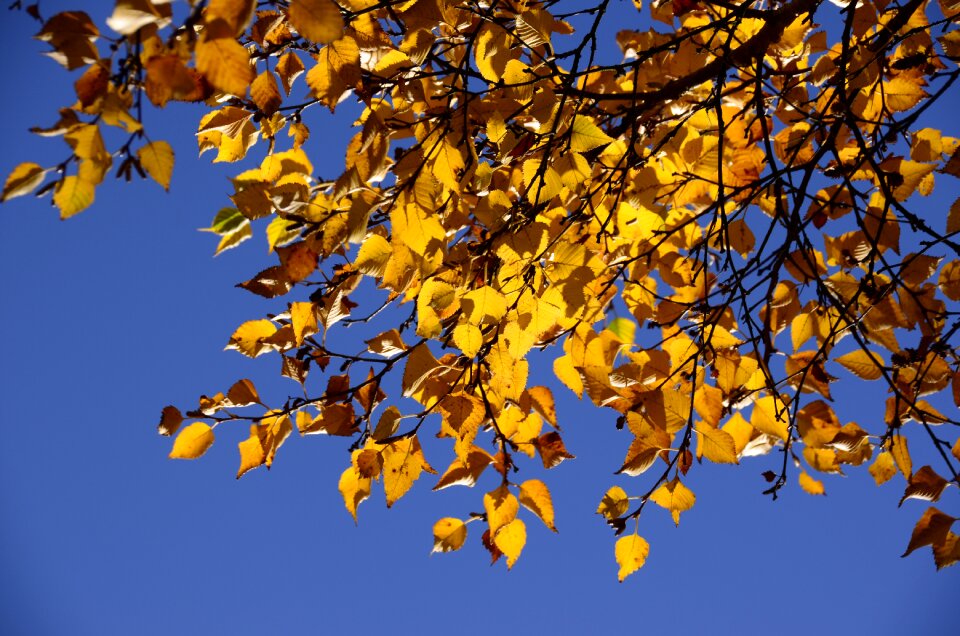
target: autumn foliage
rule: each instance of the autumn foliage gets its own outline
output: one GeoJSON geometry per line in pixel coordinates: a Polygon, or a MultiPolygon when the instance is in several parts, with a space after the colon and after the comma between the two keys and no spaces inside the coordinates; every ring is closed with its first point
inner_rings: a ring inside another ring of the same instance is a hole
{"type": "MultiPolygon", "coordinates": [[[[339,487],[350,515],[379,487],[391,507],[430,472],[430,488],[483,485],[474,511],[452,511],[433,525],[434,551],[458,551],[471,535],[511,568],[525,547],[528,521],[556,530],[548,472],[578,451],[565,445],[553,392],[568,391],[597,405],[624,434],[623,460],[596,510],[618,535],[614,551],[621,581],[643,565],[651,546],[639,534],[641,514],[650,503],[667,510],[675,523],[696,504],[686,476],[716,464],[754,463],[767,477],[761,488],[774,498],[793,480],[810,495],[824,495],[831,474],[867,469],[879,486],[901,474],[903,498],[937,502],[949,486],[960,486],[960,351],[960,202],[931,204],[960,177],[956,121],[932,116],[946,103],[959,103],[960,3],[922,0],[671,0],[579,3],[566,0],[216,0],[204,1],[120,0],[104,23],[76,10],[42,17],[42,7],[26,6],[54,60],[73,72],[76,100],[36,133],[67,142],[60,165],[19,164],[5,182],[1,198],[50,193],[63,219],[89,208],[103,179],[147,177],[168,189],[174,169],[173,148],[144,127],[146,109],[195,106],[198,149],[218,162],[240,162],[226,206],[209,223],[220,253],[264,232],[273,261],[239,287],[275,302],[275,314],[246,317],[226,346],[248,357],[271,356],[299,393],[269,406],[246,378],[186,408],[165,407],[158,430],[173,439],[171,458],[195,459],[210,450],[221,430],[250,426],[240,444],[238,476],[274,461],[293,432],[350,438],[339,487]],[[884,416],[848,422],[838,384],[874,383],[887,393],[884,416]],[[355,132],[334,175],[318,177],[316,164],[331,161],[318,129],[352,123],[355,132]],[[360,352],[343,348],[340,331],[361,322],[371,333],[360,352]],[[528,360],[547,349],[557,381],[533,377],[528,360]],[[449,440],[450,454],[427,458],[420,442],[425,434],[449,440]]],[[[922,511],[905,553],[930,545],[938,569],[960,560],[954,517],[931,506],[922,511]]]]}

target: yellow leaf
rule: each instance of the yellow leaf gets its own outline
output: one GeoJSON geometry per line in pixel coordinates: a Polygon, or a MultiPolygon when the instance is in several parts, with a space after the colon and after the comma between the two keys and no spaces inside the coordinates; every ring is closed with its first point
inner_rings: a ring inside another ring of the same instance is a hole
{"type": "Polygon", "coordinates": [[[694,493],[681,483],[677,477],[669,482],[663,484],[649,497],[653,502],[670,511],[676,525],[679,525],[679,521],[680,513],[689,510],[695,504],[695,497],[694,493]]]}
{"type": "Polygon", "coordinates": [[[360,53],[356,40],[349,36],[344,36],[332,42],[317,54],[316,65],[307,72],[306,81],[314,95],[325,105],[333,111],[344,93],[356,85],[361,76],[360,53]]]}
{"type": "Polygon", "coordinates": [[[196,47],[196,67],[213,87],[225,93],[243,98],[256,73],[251,66],[249,52],[235,38],[225,23],[217,22],[207,28],[196,47]]]}
{"type": "Polygon", "coordinates": [[[43,182],[47,171],[37,164],[29,162],[25,162],[16,166],[8,177],[3,188],[2,195],[0,195],[0,203],[16,197],[26,195],[30,193],[43,182]]]}
{"type": "Polygon", "coordinates": [[[901,435],[895,435],[890,440],[890,445],[889,450],[897,467],[903,475],[908,481],[912,475],[912,460],[909,452],[906,438],[901,435]]]}
{"type": "Polygon", "coordinates": [[[884,363],[878,354],[859,349],[836,358],[835,361],[843,366],[852,373],[861,379],[868,380],[874,380],[879,379],[882,375],[881,367],[884,363]]]}
{"type": "Polygon", "coordinates": [[[343,498],[347,509],[353,517],[355,522],[357,522],[357,509],[359,505],[370,496],[371,488],[371,478],[362,478],[351,464],[342,474],[339,481],[339,489],[343,498]]]}
{"type": "Polygon", "coordinates": [[[574,152],[585,152],[608,144],[614,140],[595,124],[592,118],[582,115],[575,116],[575,118],[571,127],[570,144],[570,149],[574,152]]]}
{"type": "Polygon", "coordinates": [[[290,23],[298,33],[308,39],[321,44],[328,44],[338,39],[343,35],[344,23],[338,6],[331,0],[292,0],[289,5],[288,16],[290,23]]]}
{"type": "Polygon", "coordinates": [[[758,399],[754,404],[751,419],[752,426],[762,432],[786,441],[788,435],[787,416],[787,408],[772,395],[758,399]]]}
{"type": "Polygon", "coordinates": [[[483,343],[483,337],[479,328],[471,324],[460,324],[455,327],[452,335],[454,344],[468,357],[472,358],[477,355],[483,343]]]}
{"type": "Polygon", "coordinates": [[[263,319],[245,322],[235,331],[225,349],[233,349],[249,357],[256,357],[269,350],[271,346],[265,341],[277,331],[275,326],[270,320],[263,319]]]}
{"type": "Polygon", "coordinates": [[[269,117],[274,114],[282,103],[282,98],[274,76],[269,70],[265,70],[258,75],[251,84],[250,89],[251,98],[262,113],[269,117]]]}
{"type": "Polygon", "coordinates": [[[825,495],[823,483],[822,482],[811,477],[805,471],[801,471],[799,475],[799,483],[802,489],[811,495],[825,495]]]}
{"type": "Polygon", "coordinates": [[[53,195],[53,201],[60,211],[61,219],[67,219],[86,209],[94,202],[95,188],[93,184],[77,176],[71,175],[63,178],[58,184],[53,195]]]}
{"type": "Polygon", "coordinates": [[[520,486],[519,497],[519,503],[536,514],[550,530],[557,532],[554,522],[554,509],[550,492],[546,485],[541,481],[534,479],[523,482],[520,486]]]}
{"type": "Polygon", "coordinates": [[[195,422],[182,430],[175,440],[172,450],[169,455],[170,458],[179,459],[196,459],[203,455],[213,443],[215,438],[212,428],[205,423],[195,422]]]}
{"type": "Polygon", "coordinates": [[[208,4],[205,15],[207,23],[217,20],[221,20],[226,23],[234,37],[239,36],[246,28],[252,18],[256,3],[252,0],[211,0],[208,4]]]}
{"type": "Polygon", "coordinates": [[[295,342],[298,347],[302,345],[305,337],[313,333],[317,333],[318,327],[314,303],[309,302],[293,302],[290,306],[291,323],[293,327],[295,342]]]}
{"type": "Polygon", "coordinates": [[[696,426],[696,430],[700,435],[697,451],[698,457],[702,456],[715,463],[738,463],[736,444],[732,435],[725,431],[713,428],[707,425],[696,426]]]}
{"type": "Polygon", "coordinates": [[[141,165],[151,177],[165,189],[169,190],[175,158],[173,149],[168,142],[158,141],[147,144],[138,150],[137,155],[141,165]]]}
{"type": "Polygon", "coordinates": [[[293,425],[286,415],[265,417],[259,425],[250,426],[250,437],[239,443],[238,447],[240,451],[240,467],[237,473],[237,480],[247,472],[259,466],[266,465],[269,469],[278,450],[293,430],[293,425]]]}
{"type": "Polygon", "coordinates": [[[486,324],[497,324],[505,314],[507,306],[504,295],[488,286],[484,286],[462,295],[461,304],[465,319],[471,324],[479,326],[486,324]]]}
{"type": "Polygon", "coordinates": [[[873,464],[870,466],[869,471],[878,486],[891,479],[896,472],[896,468],[893,456],[890,452],[884,451],[879,453],[873,464]]]}
{"type": "Polygon", "coordinates": [[[499,550],[507,557],[507,563],[508,569],[511,569],[521,554],[526,542],[526,531],[524,522],[519,519],[514,519],[503,526],[494,536],[494,543],[499,550]]]}
{"type": "Polygon", "coordinates": [[[417,436],[411,436],[400,439],[387,445],[383,451],[383,472],[387,506],[390,507],[406,493],[425,470],[432,473],[433,469],[427,464],[422,452],[417,436]]]}
{"type": "Polygon", "coordinates": [[[626,577],[640,569],[644,564],[649,553],[649,545],[647,541],[638,535],[621,537],[616,543],[615,548],[615,558],[619,567],[618,578],[619,582],[623,582],[626,577]]]}
{"type": "Polygon", "coordinates": [[[620,486],[613,486],[604,495],[596,512],[608,519],[618,518],[626,514],[629,508],[629,500],[625,491],[620,486]]]}
{"type": "Polygon", "coordinates": [[[498,530],[515,519],[519,510],[519,504],[517,499],[504,484],[496,489],[485,494],[483,501],[491,534],[496,535],[498,530]]]}
{"type": "Polygon", "coordinates": [[[444,552],[457,551],[463,546],[467,536],[467,531],[466,524],[459,519],[447,517],[439,520],[434,524],[433,528],[434,544],[432,552],[444,552]]]}

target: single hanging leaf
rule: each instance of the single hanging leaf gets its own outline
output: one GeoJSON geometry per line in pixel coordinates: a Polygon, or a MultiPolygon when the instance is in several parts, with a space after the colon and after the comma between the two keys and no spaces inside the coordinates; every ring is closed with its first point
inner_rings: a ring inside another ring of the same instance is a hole
{"type": "Polygon", "coordinates": [[[439,520],[433,525],[434,544],[432,552],[444,552],[457,551],[463,546],[467,536],[467,531],[466,524],[459,519],[447,517],[439,520]]]}
{"type": "Polygon", "coordinates": [[[338,487],[344,500],[345,505],[356,523],[357,521],[357,510],[359,505],[370,496],[371,490],[371,479],[360,476],[351,464],[342,474],[340,478],[338,487]]]}
{"type": "Polygon", "coordinates": [[[615,558],[619,567],[618,580],[622,583],[626,577],[640,569],[644,564],[649,553],[649,545],[647,541],[638,535],[630,535],[619,538],[615,546],[615,558]]]}
{"type": "Polygon", "coordinates": [[[173,406],[165,406],[162,412],[161,420],[158,426],[158,433],[164,436],[171,436],[177,432],[184,418],[179,409],[173,406]]]}
{"type": "Polygon", "coordinates": [[[495,536],[499,529],[515,519],[519,510],[519,504],[517,499],[504,484],[496,489],[485,494],[483,501],[491,533],[495,536]]]}
{"type": "Polygon", "coordinates": [[[670,511],[676,525],[679,525],[679,521],[680,513],[689,510],[695,504],[695,496],[693,492],[680,482],[677,477],[669,482],[664,483],[652,494],[650,498],[653,502],[670,511]]]}
{"type": "Polygon", "coordinates": [[[93,184],[77,176],[71,175],[64,178],[57,186],[53,196],[54,203],[60,210],[61,219],[67,219],[79,213],[91,205],[94,201],[95,189],[93,184]]]}
{"type": "Polygon", "coordinates": [[[494,536],[494,543],[499,550],[507,557],[507,568],[511,569],[521,554],[526,542],[526,530],[524,522],[520,519],[514,519],[498,530],[494,536]]]}
{"type": "Polygon", "coordinates": [[[173,459],[197,459],[207,451],[213,443],[215,438],[212,428],[207,424],[200,422],[195,422],[182,430],[175,440],[169,457],[173,459]]]}
{"type": "Polygon", "coordinates": [[[890,452],[884,451],[879,454],[868,470],[878,486],[881,485],[893,477],[897,471],[893,455],[890,452]]]}
{"type": "Polygon", "coordinates": [[[813,478],[805,471],[801,471],[799,475],[799,484],[804,491],[811,495],[825,495],[824,487],[822,482],[813,478]]]}
{"type": "Polygon", "coordinates": [[[43,182],[47,171],[37,164],[29,162],[24,162],[15,167],[8,177],[3,188],[2,195],[0,195],[0,203],[16,197],[29,194],[43,182]]]}
{"type": "Polygon", "coordinates": [[[554,522],[554,510],[550,492],[546,485],[541,481],[534,479],[525,482],[520,485],[519,500],[520,503],[539,517],[550,530],[557,532],[554,522]]]}
{"type": "Polygon", "coordinates": [[[137,153],[140,163],[149,175],[166,190],[169,190],[175,158],[172,147],[166,141],[156,141],[148,144],[139,149],[137,153]]]}
{"type": "Polygon", "coordinates": [[[938,501],[949,482],[937,473],[929,466],[923,466],[915,473],[910,476],[903,496],[900,502],[900,506],[908,499],[919,499],[933,502],[938,501]]]}
{"type": "Polygon", "coordinates": [[[908,547],[901,557],[906,557],[918,548],[928,545],[935,546],[943,545],[946,540],[951,527],[957,519],[940,511],[934,507],[929,507],[924,513],[915,526],[908,547]]]}

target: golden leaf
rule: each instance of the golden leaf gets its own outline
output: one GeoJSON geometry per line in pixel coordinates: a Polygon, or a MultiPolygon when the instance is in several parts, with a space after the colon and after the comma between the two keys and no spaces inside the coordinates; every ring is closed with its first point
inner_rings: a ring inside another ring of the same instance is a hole
{"type": "Polygon", "coordinates": [[[519,503],[517,499],[504,484],[485,494],[483,500],[490,532],[495,536],[501,528],[515,519],[519,510],[519,503]]]}
{"type": "Polygon", "coordinates": [[[340,38],[344,31],[344,23],[338,6],[331,0],[291,0],[288,10],[288,19],[298,33],[308,39],[321,44],[328,44],[340,38]]]}
{"type": "Polygon", "coordinates": [[[276,327],[271,321],[263,319],[244,322],[233,334],[225,349],[233,349],[249,357],[256,357],[270,350],[271,346],[265,342],[268,338],[276,333],[276,327]]]}
{"type": "Polygon", "coordinates": [[[433,527],[434,544],[432,552],[444,552],[457,551],[463,546],[467,536],[467,531],[466,524],[459,519],[448,517],[438,520],[433,527]]]}
{"type": "Polygon", "coordinates": [[[625,491],[620,486],[612,486],[604,495],[600,503],[596,512],[608,519],[612,519],[622,517],[629,510],[629,499],[625,491]]]}
{"type": "Polygon", "coordinates": [[[29,194],[42,183],[46,175],[47,171],[37,164],[29,162],[24,162],[15,167],[8,177],[3,188],[2,195],[0,195],[0,203],[16,197],[29,194]]]}
{"type": "Polygon", "coordinates": [[[696,430],[700,435],[697,450],[698,457],[704,457],[715,463],[738,463],[735,439],[728,433],[723,430],[713,428],[707,425],[696,426],[696,430]]]}
{"type": "Polygon", "coordinates": [[[647,541],[638,535],[630,535],[619,538],[615,546],[615,558],[619,567],[618,576],[618,580],[622,583],[626,577],[640,569],[644,564],[649,553],[649,545],[647,541]]]}
{"type": "Polygon", "coordinates": [[[893,456],[890,452],[884,451],[879,453],[873,464],[870,466],[869,471],[878,486],[891,479],[896,472],[896,467],[893,456]]]}
{"type": "Polygon", "coordinates": [[[605,133],[594,122],[590,117],[581,115],[576,116],[571,126],[570,139],[570,150],[574,152],[586,152],[606,145],[614,140],[605,133]]]}
{"type": "Polygon", "coordinates": [[[901,435],[894,435],[890,440],[889,451],[895,462],[896,466],[907,480],[909,481],[912,474],[912,460],[908,448],[907,439],[901,435]]]}
{"type": "Polygon", "coordinates": [[[526,530],[524,522],[520,519],[513,519],[500,528],[494,535],[494,543],[499,550],[506,556],[508,569],[511,569],[521,554],[526,542],[526,530]]]}
{"type": "Polygon", "coordinates": [[[370,496],[371,488],[371,478],[362,478],[351,464],[342,474],[340,478],[338,487],[343,497],[346,508],[357,523],[357,510],[359,505],[370,496]]]}
{"type": "Polygon", "coordinates": [[[468,357],[472,358],[476,356],[483,344],[483,337],[479,328],[471,324],[461,324],[456,326],[452,334],[453,343],[468,357]]]}
{"type": "Polygon", "coordinates": [[[799,475],[799,484],[804,491],[811,495],[825,495],[823,483],[822,482],[811,477],[807,472],[801,471],[799,475]]]}
{"type": "Polygon", "coordinates": [[[196,47],[196,67],[213,87],[223,92],[240,97],[244,96],[255,75],[255,71],[250,65],[249,52],[235,38],[229,27],[224,23],[216,22],[212,25],[208,26],[196,47]]]}
{"type": "Polygon", "coordinates": [[[276,112],[282,103],[282,97],[273,74],[269,70],[265,70],[255,78],[250,86],[250,94],[252,99],[261,112],[268,116],[276,112]]]}
{"type": "Polygon", "coordinates": [[[751,421],[752,426],[762,432],[784,441],[788,438],[787,415],[787,407],[773,396],[766,396],[755,401],[751,421]]]}
{"type": "Polygon", "coordinates": [[[194,422],[179,432],[169,456],[174,459],[197,459],[207,451],[214,442],[215,438],[212,428],[207,424],[200,422],[194,422]]]}
{"type": "Polygon", "coordinates": [[[390,507],[408,491],[424,471],[431,473],[435,472],[426,461],[423,455],[418,438],[414,436],[406,437],[389,444],[383,449],[383,475],[387,506],[390,507]]]}
{"type": "Polygon", "coordinates": [[[552,532],[557,532],[554,522],[554,510],[550,492],[546,485],[541,481],[534,479],[526,481],[520,485],[519,496],[519,500],[520,504],[535,513],[552,532]]]}
{"type": "Polygon", "coordinates": [[[166,190],[169,190],[175,159],[173,150],[169,143],[162,141],[157,141],[146,144],[137,151],[138,159],[141,165],[151,177],[166,190]]]}
{"type": "Polygon", "coordinates": [[[929,507],[916,524],[907,548],[902,557],[906,557],[916,549],[930,544],[934,549],[944,544],[947,540],[950,529],[956,518],[946,514],[933,507],[929,507]]]}
{"type": "Polygon", "coordinates": [[[88,207],[93,203],[95,194],[95,187],[92,183],[77,176],[72,175],[64,177],[58,184],[53,195],[53,201],[60,211],[60,215],[62,219],[70,218],[88,207]]]}
{"type": "Polygon", "coordinates": [[[651,494],[650,500],[664,508],[670,511],[672,517],[676,525],[679,525],[680,513],[689,510],[695,504],[695,496],[693,492],[681,483],[678,477],[663,484],[651,494]]]}
{"type": "Polygon", "coordinates": [[[875,380],[882,377],[882,369],[884,362],[877,353],[869,352],[859,349],[836,358],[835,361],[843,366],[852,373],[861,379],[870,380],[875,380]]]}
{"type": "Polygon", "coordinates": [[[305,337],[311,334],[317,333],[318,327],[314,303],[309,302],[295,302],[290,304],[290,309],[291,323],[293,328],[296,346],[302,346],[305,337]]]}
{"type": "Polygon", "coordinates": [[[506,300],[501,293],[486,285],[462,295],[461,304],[465,319],[471,324],[479,326],[487,324],[497,324],[502,319],[506,312],[506,300]]]}

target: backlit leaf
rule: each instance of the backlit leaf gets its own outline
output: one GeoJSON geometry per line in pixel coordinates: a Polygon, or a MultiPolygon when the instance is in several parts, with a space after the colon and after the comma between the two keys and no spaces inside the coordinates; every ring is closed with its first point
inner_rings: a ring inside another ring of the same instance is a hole
{"type": "Polygon", "coordinates": [[[212,428],[207,424],[200,422],[195,422],[180,431],[175,440],[169,457],[175,459],[196,459],[202,456],[210,447],[213,443],[215,438],[212,428]]]}
{"type": "Polygon", "coordinates": [[[617,540],[615,547],[615,558],[619,567],[618,576],[618,580],[622,583],[626,577],[640,569],[644,564],[649,553],[649,545],[647,541],[638,535],[628,535],[617,540]]]}
{"type": "Polygon", "coordinates": [[[798,478],[801,488],[810,495],[825,495],[824,487],[822,482],[813,478],[805,471],[801,471],[798,478]]]}
{"type": "Polygon", "coordinates": [[[957,519],[942,512],[934,507],[929,507],[918,521],[914,529],[908,546],[902,557],[906,557],[916,549],[927,545],[940,546],[946,542],[950,528],[957,519]]]}
{"type": "Polygon", "coordinates": [[[141,165],[151,177],[165,189],[169,190],[174,164],[174,153],[172,147],[166,141],[157,141],[146,144],[136,152],[141,165]]]}
{"type": "Polygon", "coordinates": [[[22,196],[29,194],[43,182],[47,171],[37,164],[29,162],[25,162],[16,166],[7,178],[3,188],[2,195],[0,201],[4,202],[15,197],[22,196]]]}
{"type": "Polygon", "coordinates": [[[434,524],[433,528],[434,544],[432,552],[447,552],[459,550],[463,545],[467,536],[467,528],[464,522],[456,518],[447,517],[439,520],[434,524]]]}
{"type": "Polygon", "coordinates": [[[327,44],[343,36],[344,23],[337,5],[331,0],[291,0],[288,10],[288,17],[292,26],[302,35],[310,40],[322,44],[327,44]]]}
{"type": "Polygon", "coordinates": [[[621,517],[629,510],[629,500],[625,491],[620,486],[612,486],[604,495],[597,510],[597,514],[600,514],[609,519],[621,517]]]}
{"type": "Polygon", "coordinates": [[[695,494],[678,480],[680,479],[676,478],[663,484],[651,494],[650,500],[664,508],[670,511],[672,517],[676,525],[679,525],[680,513],[689,510],[695,503],[695,494]]]}
{"type": "Polygon", "coordinates": [[[511,569],[521,554],[526,542],[526,530],[524,522],[520,519],[513,519],[500,528],[494,535],[494,543],[499,550],[506,556],[508,569],[511,569]]]}
{"type": "Polygon", "coordinates": [[[557,532],[554,522],[554,509],[550,492],[546,485],[541,481],[534,479],[526,481],[520,485],[519,502],[538,516],[550,530],[557,532]]]}

